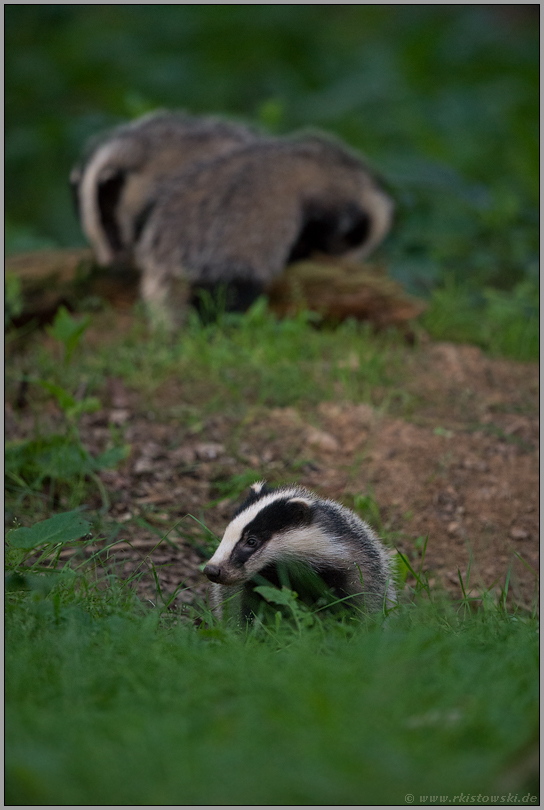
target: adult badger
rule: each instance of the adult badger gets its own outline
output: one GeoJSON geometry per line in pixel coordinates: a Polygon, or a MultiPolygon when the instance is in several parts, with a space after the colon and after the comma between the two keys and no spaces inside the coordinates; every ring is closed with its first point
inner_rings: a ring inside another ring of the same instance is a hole
{"type": "Polygon", "coordinates": [[[75,204],[83,230],[95,252],[98,262],[103,265],[131,263],[134,244],[149,208],[155,202],[154,189],[156,184],[196,162],[223,154],[233,148],[254,140],[257,136],[247,127],[213,118],[201,118],[165,111],[156,111],[93,139],[89,144],[83,161],[73,169],[70,179],[75,204]]]}
{"type": "Polygon", "coordinates": [[[363,258],[383,239],[390,226],[394,206],[365,164],[356,156],[335,141],[319,136],[307,136],[289,139],[257,139],[213,159],[199,163],[171,177],[161,185],[135,248],[136,263],[142,273],[141,296],[153,312],[161,313],[167,323],[174,326],[181,313],[172,302],[172,281],[182,278],[192,286],[214,292],[221,284],[228,287],[227,309],[244,310],[289,263],[309,256],[315,252],[363,258]]]}
{"type": "Polygon", "coordinates": [[[316,598],[320,593],[319,587],[312,592],[312,586],[317,579],[333,598],[353,597],[348,602],[365,610],[378,611],[397,602],[392,573],[391,556],[368,525],[348,509],[331,500],[324,500],[304,488],[287,486],[271,489],[261,482],[251,486],[250,495],[238,510],[226,530],[219,546],[205,567],[204,574],[212,581],[211,602],[214,613],[221,618],[225,611],[239,621],[248,620],[257,609],[254,577],[261,577],[274,584],[282,584],[282,567],[287,573],[290,587],[298,588],[297,576],[302,572],[302,589],[310,588],[309,596],[316,598]]]}

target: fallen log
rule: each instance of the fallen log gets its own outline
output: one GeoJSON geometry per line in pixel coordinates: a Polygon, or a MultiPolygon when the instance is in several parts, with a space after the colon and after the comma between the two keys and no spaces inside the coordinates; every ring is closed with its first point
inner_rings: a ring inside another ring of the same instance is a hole
{"type": "MultiPolygon", "coordinates": [[[[396,325],[409,337],[412,333],[409,322],[425,311],[426,304],[419,299],[407,295],[400,284],[388,277],[384,266],[357,263],[343,259],[316,256],[311,259],[291,264],[266,290],[271,310],[281,317],[291,316],[302,310],[317,312],[327,323],[338,323],[350,317],[372,323],[378,329],[396,325]]],[[[15,327],[34,319],[40,324],[50,321],[61,303],[74,311],[86,303],[106,301],[116,309],[128,309],[137,301],[139,274],[131,268],[117,269],[100,267],[95,263],[91,249],[46,250],[17,254],[6,257],[6,278],[15,278],[20,289],[21,304],[19,313],[10,318],[15,327]]]]}
{"type": "Polygon", "coordinates": [[[98,266],[89,248],[33,251],[6,256],[5,265],[6,282],[16,278],[19,287],[20,301],[19,312],[10,319],[17,328],[34,319],[39,325],[50,322],[61,304],[72,310],[79,308],[86,299],[93,298],[110,302],[116,308],[126,308],[132,306],[138,297],[138,274],[131,269],[115,270],[98,266]]]}
{"type": "Polygon", "coordinates": [[[328,257],[317,257],[290,265],[268,290],[270,308],[282,317],[291,316],[304,309],[318,312],[327,322],[340,322],[349,317],[370,322],[379,329],[394,325],[402,327],[426,310],[426,303],[407,294],[399,283],[388,277],[384,266],[358,263],[340,258],[332,260],[328,257]]]}

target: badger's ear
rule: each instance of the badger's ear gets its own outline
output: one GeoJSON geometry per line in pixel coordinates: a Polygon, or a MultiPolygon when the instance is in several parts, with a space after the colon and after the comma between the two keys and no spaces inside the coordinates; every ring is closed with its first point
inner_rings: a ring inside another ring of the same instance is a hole
{"type": "Polygon", "coordinates": [[[303,497],[292,497],[287,501],[291,514],[291,522],[298,525],[309,525],[312,521],[313,516],[312,501],[303,497]]]}
{"type": "Polygon", "coordinates": [[[250,486],[250,495],[258,495],[259,497],[271,491],[271,490],[267,485],[265,481],[261,481],[255,483],[250,486]]]}

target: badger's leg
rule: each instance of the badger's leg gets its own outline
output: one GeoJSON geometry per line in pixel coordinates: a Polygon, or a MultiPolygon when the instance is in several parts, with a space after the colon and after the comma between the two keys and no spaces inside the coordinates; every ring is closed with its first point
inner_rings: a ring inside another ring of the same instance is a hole
{"type": "Polygon", "coordinates": [[[189,289],[188,283],[184,279],[175,277],[165,268],[149,263],[142,272],[140,287],[140,294],[145,306],[152,329],[171,332],[182,325],[186,311],[188,301],[189,289]]]}
{"type": "Polygon", "coordinates": [[[209,599],[212,612],[217,619],[222,620],[223,616],[223,594],[224,586],[213,583],[209,589],[209,599]]]}
{"type": "Polygon", "coordinates": [[[213,615],[220,621],[227,620],[232,620],[236,626],[240,626],[242,617],[242,597],[243,587],[229,587],[215,583],[210,586],[209,593],[210,603],[213,615]]]}
{"type": "Polygon", "coordinates": [[[396,593],[392,574],[387,565],[380,566],[380,571],[363,563],[350,566],[347,591],[354,595],[353,604],[357,604],[366,611],[375,612],[380,612],[386,609],[390,609],[396,602],[396,593]]]}

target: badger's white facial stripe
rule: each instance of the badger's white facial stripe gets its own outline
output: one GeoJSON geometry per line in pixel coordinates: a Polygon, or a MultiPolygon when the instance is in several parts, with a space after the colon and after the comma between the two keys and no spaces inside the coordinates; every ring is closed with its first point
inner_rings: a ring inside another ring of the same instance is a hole
{"type": "Polygon", "coordinates": [[[392,200],[379,188],[372,184],[364,189],[361,199],[363,208],[371,214],[371,226],[370,233],[361,246],[355,248],[349,252],[352,256],[361,259],[367,256],[381,241],[385,236],[389,230],[393,216],[394,206],[392,200]]]}
{"type": "Polygon", "coordinates": [[[328,563],[345,564],[350,560],[350,548],[339,541],[331,544],[331,537],[318,527],[306,526],[293,529],[273,537],[264,545],[261,553],[255,558],[250,558],[246,565],[246,573],[254,573],[266,565],[283,557],[299,557],[306,561],[314,561],[317,565],[321,560],[328,563]]]}
{"type": "Polygon", "coordinates": [[[118,143],[109,143],[100,148],[85,171],[79,192],[82,225],[86,235],[95,249],[98,261],[102,264],[109,264],[113,259],[113,255],[105,238],[100,220],[97,195],[98,187],[98,179],[101,172],[118,150],[118,143]]]}
{"type": "MultiPolygon", "coordinates": [[[[241,513],[228,525],[224,535],[219,546],[212,557],[209,561],[210,564],[219,566],[227,562],[234,548],[238,542],[246,525],[253,521],[258,514],[262,509],[275,501],[289,498],[289,490],[276,491],[264,496],[246,509],[241,513]]],[[[298,497],[296,491],[293,491],[293,500],[298,497]]],[[[305,503],[311,504],[311,501],[303,499],[305,503]]]]}
{"type": "Polygon", "coordinates": [[[255,554],[249,554],[243,561],[243,565],[233,564],[231,557],[245,530],[258,516],[261,512],[276,501],[281,500],[290,504],[302,504],[309,509],[314,503],[311,497],[307,497],[295,490],[284,490],[271,493],[250,506],[234,519],[227,528],[219,547],[208,563],[221,568],[227,585],[245,581],[264,567],[281,559],[298,558],[307,562],[313,561],[318,567],[320,564],[345,566],[351,558],[350,548],[338,538],[332,537],[318,526],[313,524],[287,526],[273,534],[265,543],[258,547],[255,554]]]}
{"type": "Polygon", "coordinates": [[[255,494],[259,494],[262,490],[266,483],[264,480],[255,483],[250,486],[250,490],[254,492],[255,494]]]}

